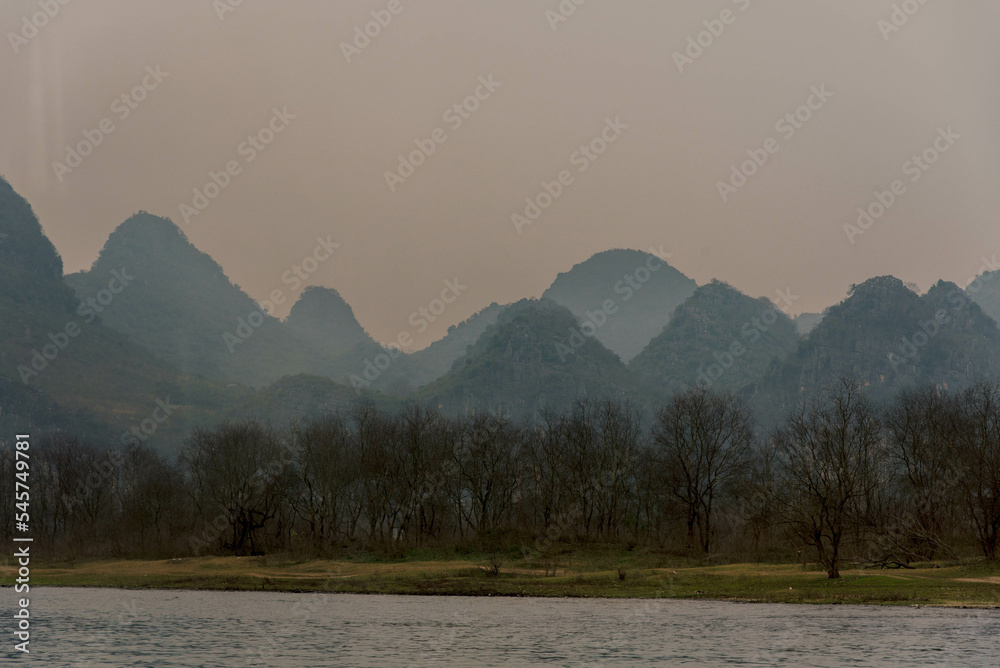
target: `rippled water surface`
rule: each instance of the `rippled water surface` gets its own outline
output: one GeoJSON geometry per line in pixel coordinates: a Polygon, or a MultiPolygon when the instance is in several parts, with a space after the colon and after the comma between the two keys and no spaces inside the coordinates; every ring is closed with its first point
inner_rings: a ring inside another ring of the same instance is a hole
{"type": "MultiPolygon", "coordinates": [[[[751,605],[710,602],[367,596],[300,594],[92,590],[43,588],[31,591],[33,625],[30,659],[2,664],[51,666],[373,666],[629,666],[633,665],[790,666],[1000,666],[1000,611],[862,607],[751,605]]],[[[3,589],[3,619],[11,620],[12,589],[3,589]]],[[[13,646],[7,630],[1,657],[13,646]]]]}

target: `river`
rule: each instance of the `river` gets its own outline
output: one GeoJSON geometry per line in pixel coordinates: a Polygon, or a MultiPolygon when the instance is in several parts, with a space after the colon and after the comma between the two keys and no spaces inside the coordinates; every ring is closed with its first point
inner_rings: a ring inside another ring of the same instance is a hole
{"type": "MultiPolygon", "coordinates": [[[[125,591],[106,589],[38,588],[31,591],[32,634],[29,655],[14,655],[10,632],[3,633],[7,646],[0,654],[18,659],[9,665],[44,666],[269,666],[282,667],[341,666],[385,668],[400,666],[558,666],[595,668],[601,666],[995,666],[1000,665],[1000,611],[833,606],[756,605],[705,601],[427,597],[174,591],[125,591]]],[[[4,627],[10,629],[14,591],[2,588],[4,627]]]]}

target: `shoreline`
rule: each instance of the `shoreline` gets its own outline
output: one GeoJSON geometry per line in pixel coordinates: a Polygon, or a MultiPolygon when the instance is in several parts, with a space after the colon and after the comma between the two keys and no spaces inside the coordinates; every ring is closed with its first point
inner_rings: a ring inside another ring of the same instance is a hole
{"type": "MultiPolygon", "coordinates": [[[[971,609],[1000,609],[1000,564],[981,562],[958,566],[921,566],[911,570],[844,570],[840,579],[830,581],[823,572],[786,564],[741,564],[654,568],[628,564],[617,570],[579,564],[559,569],[556,575],[516,562],[494,574],[483,564],[471,559],[369,562],[334,560],[299,560],[277,557],[201,557],[163,560],[97,560],[33,567],[30,586],[45,587],[175,591],[240,591],[417,596],[442,596],[713,601],[749,604],[850,605],[971,609]]],[[[0,567],[0,581],[5,589],[12,584],[16,569],[6,563],[0,567]]]]}
{"type": "MultiPolygon", "coordinates": [[[[499,593],[495,594],[457,593],[409,593],[319,590],[230,588],[135,586],[59,584],[34,585],[38,589],[64,589],[109,590],[125,592],[153,591],[166,592],[270,593],[275,594],[322,594],[340,596],[352,596],[432,598],[489,598],[508,599],[569,600],[690,602],[723,603],[735,605],[771,605],[797,607],[840,606],[883,608],[887,607],[920,609],[927,608],[946,610],[1000,610],[1000,604],[930,603],[893,603],[859,602],[855,603],[814,601],[808,602],[773,601],[736,598],[715,598],[710,596],[690,597],[661,597],[580,595],[536,595],[499,593]]],[[[0,590],[11,589],[12,585],[2,584],[0,590]]]]}

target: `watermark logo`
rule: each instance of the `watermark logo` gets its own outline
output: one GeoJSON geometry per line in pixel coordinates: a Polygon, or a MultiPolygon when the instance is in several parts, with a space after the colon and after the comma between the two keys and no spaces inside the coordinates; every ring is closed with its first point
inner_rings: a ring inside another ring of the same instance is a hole
{"type": "MultiPolygon", "coordinates": [[[[66,146],[63,162],[53,161],[52,167],[56,177],[61,184],[66,176],[82,165],[83,161],[117,129],[113,118],[105,117],[92,129],[82,131],[83,139],[73,146],[66,146]]],[[[116,115],[119,122],[125,121],[138,106],[147,99],[150,93],[158,88],[171,75],[157,67],[147,66],[145,75],[139,85],[115,99],[110,108],[111,112],[116,115]]]]}
{"type": "Polygon", "coordinates": [[[156,434],[162,425],[166,424],[180,406],[171,403],[170,398],[156,399],[156,406],[151,413],[151,417],[144,419],[121,436],[120,441],[123,445],[133,444],[136,440],[143,443],[156,434]]]}
{"type": "MultiPolygon", "coordinates": [[[[739,16],[732,9],[724,9],[718,18],[703,21],[704,30],[693,36],[688,36],[687,45],[683,52],[678,51],[673,53],[673,59],[680,73],[684,74],[686,66],[692,65],[723,36],[728,26],[732,26],[739,16]]],[[[733,4],[739,5],[740,11],[746,11],[751,5],[751,0],[732,0],[733,4]]]]}
{"type": "Polygon", "coordinates": [[[236,147],[237,154],[243,158],[243,164],[235,159],[228,161],[220,172],[209,171],[209,181],[201,188],[194,188],[191,203],[180,203],[179,209],[185,224],[189,224],[192,218],[205,211],[213,200],[219,197],[232,183],[234,178],[242,173],[245,165],[253,162],[279,135],[285,131],[296,116],[288,112],[288,107],[282,109],[272,108],[273,115],[265,127],[250,135],[236,147]]]}
{"type": "Polygon", "coordinates": [[[220,21],[220,22],[224,22],[227,14],[234,13],[237,9],[243,5],[244,0],[213,0],[213,6],[220,21]]]}
{"type": "Polygon", "coordinates": [[[892,7],[893,10],[888,19],[880,19],[877,24],[885,42],[889,42],[893,34],[899,31],[927,4],[928,0],[906,0],[900,4],[894,4],[892,7]]]}
{"type": "Polygon", "coordinates": [[[585,310],[585,317],[578,327],[569,328],[568,344],[556,341],[556,350],[563,364],[567,363],[569,356],[584,346],[588,338],[593,338],[609,321],[612,317],[620,312],[621,306],[628,303],[652,278],[654,273],[667,264],[666,260],[673,255],[664,251],[661,245],[659,249],[650,248],[650,252],[658,257],[647,257],[647,261],[625,276],[614,285],[614,293],[622,298],[620,305],[617,297],[609,297],[595,310],[585,310]]]}
{"type": "MultiPolygon", "coordinates": [[[[409,330],[399,332],[394,342],[385,347],[386,351],[377,355],[372,359],[366,359],[361,375],[351,373],[349,380],[353,388],[357,391],[368,388],[391,367],[393,361],[402,356],[405,349],[411,347],[414,342],[413,337],[409,330]]],[[[468,290],[468,286],[461,284],[458,277],[451,280],[446,280],[439,298],[432,300],[427,306],[419,308],[409,316],[408,323],[420,334],[445,313],[449,305],[453,304],[468,290]]]]}
{"type": "Polygon", "coordinates": [[[566,22],[574,15],[579,7],[586,4],[587,0],[562,0],[555,10],[546,10],[545,17],[549,24],[553,33],[557,31],[561,24],[566,22]]]}
{"type": "Polygon", "coordinates": [[[979,272],[966,288],[964,292],[960,290],[952,290],[945,299],[950,308],[937,310],[932,319],[917,323],[918,327],[911,336],[901,338],[897,351],[888,353],[888,359],[894,372],[898,372],[903,363],[915,363],[921,350],[928,346],[931,342],[942,330],[953,322],[958,315],[970,307],[973,302],[968,295],[974,295],[981,291],[985,283],[992,280],[1000,266],[995,255],[990,259],[983,257],[979,272]]]}
{"type": "MultiPolygon", "coordinates": [[[[855,224],[844,224],[844,230],[849,242],[854,245],[858,237],[863,235],[888,213],[908,191],[908,187],[902,179],[895,179],[887,189],[874,191],[874,201],[857,209],[858,217],[855,224]]],[[[937,137],[922,153],[915,155],[902,166],[903,176],[909,176],[909,183],[917,183],[962,137],[949,128],[939,128],[937,137]]]]}
{"type": "MultiPolygon", "coordinates": [[[[439,127],[432,131],[428,138],[414,140],[416,149],[405,155],[400,153],[397,168],[393,171],[386,170],[384,176],[389,190],[393,192],[415,174],[417,169],[424,165],[430,157],[435,154],[439,146],[445,143],[449,138],[448,131],[439,127]]],[[[487,76],[480,76],[478,80],[479,84],[471,95],[446,110],[443,115],[444,122],[455,132],[481,108],[482,103],[490,99],[497,90],[502,86],[502,82],[496,81],[492,73],[487,76]]]]}
{"type": "MultiPolygon", "coordinates": [[[[23,383],[28,384],[31,379],[37,377],[44,371],[69,347],[72,340],[79,336],[83,330],[78,322],[70,319],[61,331],[48,334],[49,343],[45,344],[40,350],[34,348],[29,364],[18,365],[17,370],[23,383]]],[[[86,324],[91,324],[104,309],[111,304],[117,294],[121,293],[135,280],[135,276],[130,275],[125,267],[111,272],[112,277],[105,288],[100,290],[95,296],[81,301],[76,313],[85,320],[86,324]]]]}
{"type": "Polygon", "coordinates": [[[404,11],[405,7],[400,0],[390,0],[384,9],[373,10],[369,13],[373,19],[362,26],[355,26],[351,42],[342,41],[339,46],[348,64],[352,63],[353,59],[361,55],[363,51],[371,45],[373,40],[379,37],[391,24],[396,16],[404,11]]]}
{"type": "MultiPolygon", "coordinates": [[[[523,234],[523,228],[531,225],[542,217],[543,212],[549,209],[563,194],[567,188],[576,182],[571,169],[563,169],[557,174],[556,179],[550,182],[542,181],[542,190],[533,198],[525,198],[526,206],[522,213],[511,214],[511,220],[518,234],[523,234]]],[[[595,138],[572,153],[569,159],[570,165],[577,168],[578,173],[585,173],[597,159],[607,151],[611,144],[615,143],[630,126],[622,122],[618,115],[613,119],[607,118],[603,129],[595,138]]]]}
{"type": "Polygon", "coordinates": [[[21,48],[27,45],[29,41],[38,35],[40,30],[46,27],[61,12],[61,8],[72,0],[39,0],[37,4],[41,11],[36,12],[29,16],[22,17],[21,29],[18,33],[8,32],[8,39],[15,54],[19,53],[21,48]]]}
{"type": "MultiPolygon", "coordinates": [[[[236,352],[236,347],[246,342],[266,321],[265,314],[270,315],[275,311],[277,305],[284,304],[287,298],[283,289],[278,288],[269,293],[269,298],[260,303],[261,309],[250,314],[245,318],[241,317],[237,319],[237,326],[234,333],[226,332],[221,336],[231,356],[236,352]]],[[[316,237],[317,245],[311,254],[282,274],[282,282],[290,287],[293,293],[298,291],[312,275],[319,270],[321,264],[329,260],[340,247],[340,244],[333,242],[330,234],[326,238],[316,237]]]]}
{"type": "MultiPolygon", "coordinates": [[[[725,181],[718,181],[716,186],[724,204],[750,181],[769,161],[771,157],[779,152],[781,148],[780,141],[772,137],[763,142],[763,148],[756,148],[745,151],[749,158],[740,164],[731,167],[729,180],[725,181]]],[[[786,114],[775,123],[774,128],[786,142],[792,139],[835,94],[822,85],[812,87],[805,103],[792,112],[786,114]]]]}
{"type": "MultiPolygon", "coordinates": [[[[779,312],[789,309],[801,298],[787,288],[776,293],[781,306],[764,309],[760,314],[742,325],[739,338],[734,338],[727,350],[713,353],[714,363],[699,365],[695,386],[701,389],[708,390],[726,374],[730,369],[734,368],[741,359],[754,345],[765,337],[779,320],[779,312]]],[[[672,378],[669,377],[664,380],[669,383],[672,378]]]]}

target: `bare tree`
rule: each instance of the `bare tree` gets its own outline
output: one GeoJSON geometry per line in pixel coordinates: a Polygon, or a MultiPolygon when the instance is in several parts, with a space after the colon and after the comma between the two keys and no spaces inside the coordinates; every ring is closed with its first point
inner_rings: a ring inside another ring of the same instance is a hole
{"type": "Polygon", "coordinates": [[[391,478],[389,470],[388,443],[393,425],[371,404],[357,404],[351,414],[352,429],[357,449],[359,476],[356,495],[357,507],[352,513],[358,523],[364,522],[367,526],[368,540],[376,542],[384,540],[384,533],[394,520],[391,508],[391,478]]]}
{"type": "Polygon", "coordinates": [[[180,473],[154,451],[143,446],[132,445],[126,449],[117,468],[114,489],[117,500],[116,504],[121,521],[118,526],[119,540],[125,545],[123,549],[142,554],[163,552],[179,522],[179,517],[183,512],[180,473]]]}
{"type": "MultiPolygon", "coordinates": [[[[632,406],[609,401],[580,401],[564,414],[548,413],[532,426],[488,414],[449,418],[415,403],[390,413],[362,403],[345,416],[329,415],[277,431],[251,420],[195,431],[175,467],[144,447],[103,450],[61,433],[42,438],[32,452],[32,519],[36,537],[48,554],[134,557],[176,553],[185,542],[244,554],[266,549],[305,548],[319,553],[348,545],[376,547],[395,555],[426,542],[455,545],[475,537],[486,550],[505,551],[530,536],[522,551],[551,573],[559,564],[552,545],[576,540],[681,545],[704,552],[750,544],[759,556],[784,529],[819,557],[831,579],[839,576],[845,557],[898,566],[944,553],[960,556],[978,551],[993,560],[1000,551],[1000,383],[981,383],[958,395],[933,387],[904,393],[883,413],[875,411],[855,382],[843,381],[789,417],[765,448],[758,447],[753,416],[740,398],[699,389],[675,395],[647,431],[632,406]]],[[[10,451],[0,451],[0,471],[12,479],[10,451]]],[[[0,515],[16,512],[10,500],[0,499],[0,515]]]]}
{"type": "Polygon", "coordinates": [[[574,505],[575,500],[570,490],[569,468],[570,455],[566,415],[545,411],[541,416],[541,423],[532,431],[529,445],[530,477],[530,490],[534,504],[535,519],[543,530],[549,529],[558,518],[566,513],[574,505]]]}
{"type": "Polygon", "coordinates": [[[425,539],[434,536],[440,527],[441,500],[443,495],[438,482],[453,449],[454,427],[436,410],[411,402],[398,412],[395,444],[391,453],[397,475],[395,479],[396,505],[399,509],[401,520],[399,537],[410,537],[416,544],[422,544],[425,539]]]}
{"type": "Polygon", "coordinates": [[[42,441],[38,462],[32,470],[48,477],[50,483],[33,495],[37,528],[43,533],[49,532],[50,541],[65,540],[72,551],[103,549],[113,501],[111,481],[115,465],[109,453],[71,436],[56,434],[42,441]]]}
{"type": "Polygon", "coordinates": [[[486,414],[473,416],[464,426],[461,433],[462,445],[455,453],[457,480],[464,498],[460,506],[463,517],[479,535],[484,535],[505,525],[515,503],[518,499],[523,476],[520,460],[524,450],[525,435],[522,429],[512,424],[504,417],[486,414]]]}
{"type": "Polygon", "coordinates": [[[279,440],[270,428],[254,421],[223,424],[213,432],[197,430],[189,440],[180,460],[193,486],[193,497],[203,521],[213,525],[215,517],[222,517],[229,533],[218,537],[220,544],[237,554],[244,554],[249,546],[251,553],[258,551],[257,532],[278,514],[291,481],[279,440]]]}
{"type": "Polygon", "coordinates": [[[935,387],[903,392],[886,412],[885,419],[886,433],[899,479],[900,495],[891,518],[879,528],[880,539],[891,549],[899,549],[909,557],[931,560],[937,552],[946,549],[945,533],[954,518],[955,498],[955,453],[954,444],[957,401],[935,387]]]}
{"type": "Polygon", "coordinates": [[[349,488],[358,475],[358,462],[352,447],[353,443],[346,422],[340,415],[331,414],[319,419],[298,424],[290,430],[300,484],[299,492],[292,497],[292,504],[297,516],[306,523],[315,550],[323,551],[328,543],[334,539],[343,526],[348,515],[348,502],[349,488]]]}
{"type": "Polygon", "coordinates": [[[638,418],[630,407],[620,405],[610,401],[582,401],[577,402],[561,425],[565,442],[565,462],[562,476],[565,493],[572,503],[568,513],[574,517],[580,532],[589,539],[601,536],[611,536],[620,532],[628,506],[625,498],[632,484],[640,430],[638,418]]]}
{"type": "Polygon", "coordinates": [[[755,421],[749,408],[734,395],[696,388],[675,395],[669,405],[658,413],[653,435],[656,458],[663,470],[669,488],[685,507],[688,548],[697,546],[706,553],[710,551],[713,528],[712,521],[716,503],[729,483],[733,482],[749,460],[755,438],[755,421]]]}
{"type": "Polygon", "coordinates": [[[860,525],[865,503],[878,483],[877,475],[884,457],[879,416],[854,380],[843,380],[810,405],[791,417],[786,426],[776,432],[773,439],[777,451],[775,493],[778,511],[786,525],[806,544],[816,548],[820,560],[831,579],[840,577],[841,549],[845,536],[860,525]]]}
{"type": "Polygon", "coordinates": [[[773,448],[755,448],[749,463],[737,477],[735,494],[737,503],[737,512],[751,541],[752,552],[756,555],[760,555],[765,539],[772,532],[777,520],[772,491],[774,487],[775,469],[775,453],[773,448]]]}
{"type": "Polygon", "coordinates": [[[636,467],[643,438],[642,424],[638,411],[628,405],[605,399],[593,407],[599,458],[599,466],[595,474],[594,484],[596,491],[594,498],[597,514],[598,530],[604,537],[617,537],[626,529],[627,518],[636,511],[634,488],[636,477],[636,467]]]}
{"type": "Polygon", "coordinates": [[[978,542],[987,559],[996,560],[1000,546],[1000,385],[996,382],[982,382],[961,394],[959,405],[959,426],[956,436],[956,457],[959,470],[958,480],[966,509],[978,542]]]}

